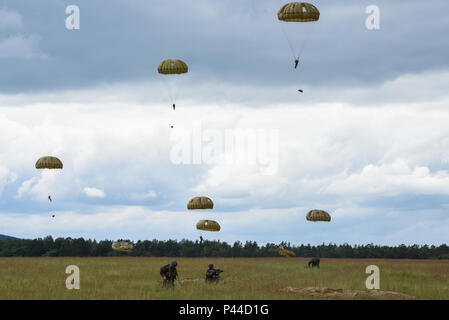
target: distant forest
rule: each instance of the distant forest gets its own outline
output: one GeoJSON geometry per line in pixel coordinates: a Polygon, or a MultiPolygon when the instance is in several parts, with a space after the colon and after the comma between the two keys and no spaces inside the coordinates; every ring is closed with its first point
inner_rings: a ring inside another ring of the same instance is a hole
{"type": "MultiPolygon", "coordinates": [[[[278,244],[269,243],[260,247],[256,242],[248,241],[244,243],[238,241],[231,245],[225,242],[215,241],[205,241],[201,243],[197,241],[185,240],[178,241],[172,240],[162,241],[154,240],[136,241],[132,253],[121,253],[111,249],[112,241],[106,240],[102,241],[66,238],[60,238],[54,239],[49,236],[44,238],[32,239],[23,239],[9,238],[0,240],[0,257],[94,257],[117,256],[166,257],[278,257],[278,244]]],[[[299,257],[346,258],[380,258],[403,259],[449,259],[449,246],[444,244],[439,246],[400,245],[393,247],[370,244],[353,246],[346,244],[341,245],[329,244],[324,244],[316,246],[306,245],[294,246],[287,242],[280,243],[287,249],[291,250],[299,257]]]]}

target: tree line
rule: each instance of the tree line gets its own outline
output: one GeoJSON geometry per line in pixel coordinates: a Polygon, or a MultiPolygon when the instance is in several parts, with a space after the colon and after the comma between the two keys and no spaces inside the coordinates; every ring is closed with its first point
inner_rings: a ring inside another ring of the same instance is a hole
{"type": "MultiPolygon", "coordinates": [[[[168,257],[278,257],[278,244],[270,243],[260,246],[254,241],[248,241],[244,243],[237,241],[231,245],[226,242],[216,241],[193,241],[184,239],[180,241],[174,240],[160,241],[155,239],[133,242],[134,248],[131,253],[123,253],[114,251],[111,246],[113,241],[107,240],[102,241],[68,238],[59,238],[53,239],[50,235],[44,238],[32,239],[6,239],[0,240],[0,257],[94,257],[117,256],[168,257]]],[[[372,244],[352,246],[348,244],[337,245],[332,243],[313,246],[309,244],[296,246],[285,241],[280,244],[295,253],[297,257],[348,258],[379,258],[402,259],[449,259],[449,246],[443,244],[439,246],[417,245],[382,246],[372,244]]]]}

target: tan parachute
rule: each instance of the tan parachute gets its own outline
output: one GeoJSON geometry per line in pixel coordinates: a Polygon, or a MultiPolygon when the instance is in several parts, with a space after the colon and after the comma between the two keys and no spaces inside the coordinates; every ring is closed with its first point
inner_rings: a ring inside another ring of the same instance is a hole
{"type": "Polygon", "coordinates": [[[278,14],[278,18],[280,21],[291,22],[311,22],[319,20],[320,13],[318,9],[313,5],[308,3],[302,2],[292,2],[284,5],[279,9],[278,14]]]}
{"type": "Polygon", "coordinates": [[[188,202],[187,207],[189,210],[206,209],[213,209],[214,203],[213,205],[213,201],[210,198],[206,197],[194,197],[188,202]]]}
{"type": "Polygon", "coordinates": [[[296,257],[296,254],[292,251],[286,249],[281,245],[279,245],[278,250],[279,255],[286,257],[296,257]]]}
{"type": "Polygon", "coordinates": [[[291,2],[282,6],[277,13],[278,20],[283,31],[295,61],[295,69],[298,67],[299,61],[305,46],[312,34],[316,23],[319,20],[320,14],[319,10],[312,4],[304,2],[291,2]]]}
{"type": "Polygon", "coordinates": [[[113,250],[123,252],[129,252],[133,250],[133,246],[130,242],[124,241],[116,241],[118,242],[113,242],[112,247],[113,250]]]}
{"type": "Polygon", "coordinates": [[[211,220],[201,220],[196,224],[196,228],[199,230],[208,231],[212,231],[216,232],[220,231],[221,228],[218,222],[211,220]]]}
{"type": "MultiPolygon", "coordinates": [[[[203,196],[199,197],[195,197],[190,200],[187,205],[188,210],[200,210],[213,209],[214,205],[213,201],[210,198],[203,196]]],[[[196,229],[202,231],[212,231],[216,232],[220,231],[221,227],[220,227],[219,223],[213,220],[206,219],[204,220],[200,220],[196,225],[196,229]]],[[[201,242],[204,239],[200,236],[201,242]]]]}
{"type": "MultiPolygon", "coordinates": [[[[63,169],[63,164],[61,160],[56,157],[50,156],[45,156],[38,159],[35,164],[35,168],[38,169],[52,169],[50,170],[57,169],[63,169]]],[[[48,198],[51,204],[52,200],[53,202],[51,194],[49,192],[48,197],[48,198]]],[[[52,218],[55,218],[55,214],[51,214],[52,218]]]]}
{"type": "MultiPolygon", "coordinates": [[[[184,76],[182,74],[188,73],[188,68],[187,64],[183,61],[178,59],[166,59],[159,63],[158,70],[159,74],[163,75],[163,83],[165,84],[173,111],[175,111],[182,80],[184,76]]],[[[173,123],[170,128],[174,128],[173,123]]]]}
{"type": "Polygon", "coordinates": [[[331,220],[331,216],[326,211],[314,209],[308,212],[306,218],[309,221],[315,222],[320,221],[330,222],[331,220]]]}
{"type": "Polygon", "coordinates": [[[50,156],[46,156],[39,158],[36,163],[35,166],[36,169],[61,169],[63,168],[63,164],[60,159],[50,156]]]}
{"type": "Polygon", "coordinates": [[[175,74],[183,74],[188,72],[188,67],[186,63],[184,61],[176,59],[166,59],[168,60],[164,60],[159,64],[158,69],[158,73],[166,75],[175,74]]]}

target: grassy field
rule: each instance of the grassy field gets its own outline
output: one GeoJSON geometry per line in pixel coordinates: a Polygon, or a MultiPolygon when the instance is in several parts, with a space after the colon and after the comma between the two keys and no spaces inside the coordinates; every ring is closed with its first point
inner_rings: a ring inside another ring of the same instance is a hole
{"type": "Polygon", "coordinates": [[[380,289],[384,291],[394,291],[417,297],[419,299],[449,299],[449,261],[403,260],[381,260],[321,259],[321,269],[310,270],[305,268],[307,259],[297,258],[288,259],[284,258],[176,258],[181,281],[174,290],[161,288],[159,270],[161,266],[172,261],[172,258],[152,258],[113,257],[109,258],[0,258],[0,299],[315,299],[317,298],[286,291],[285,288],[324,287],[349,290],[365,290],[366,266],[373,264],[380,268],[380,289]],[[80,269],[80,290],[67,290],[64,284],[69,275],[64,272],[68,265],[77,265],[80,269]],[[221,283],[213,285],[203,283],[208,263],[214,263],[216,268],[224,269],[221,283]]]}

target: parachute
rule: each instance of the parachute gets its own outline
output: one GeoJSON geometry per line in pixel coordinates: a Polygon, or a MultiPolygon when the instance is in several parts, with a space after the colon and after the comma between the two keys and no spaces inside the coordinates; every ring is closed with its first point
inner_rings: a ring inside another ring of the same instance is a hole
{"type": "Polygon", "coordinates": [[[284,5],[280,8],[277,14],[278,20],[285,35],[295,60],[295,70],[296,68],[300,57],[307,41],[312,33],[313,24],[309,27],[307,22],[315,22],[319,20],[320,14],[319,10],[312,4],[304,2],[292,2],[284,5]]]}
{"type": "Polygon", "coordinates": [[[39,158],[36,163],[35,166],[36,169],[61,169],[63,168],[63,164],[60,159],[50,156],[46,156],[39,158]]]}
{"type": "Polygon", "coordinates": [[[286,249],[281,245],[279,245],[278,250],[279,255],[286,257],[296,257],[296,254],[292,251],[286,249]]]}
{"type": "Polygon", "coordinates": [[[113,242],[112,247],[113,250],[121,252],[128,252],[132,251],[133,247],[132,243],[125,241],[116,241],[118,242],[113,242]]]}
{"type": "Polygon", "coordinates": [[[330,222],[331,220],[331,216],[326,211],[314,209],[308,212],[306,218],[309,221],[315,222],[320,221],[330,222]]]}
{"type": "MultiPolygon", "coordinates": [[[[183,61],[178,59],[166,59],[159,63],[158,69],[158,73],[164,76],[164,82],[166,83],[167,89],[171,104],[174,111],[176,106],[176,101],[178,97],[179,91],[180,82],[178,76],[183,74],[188,73],[188,68],[187,64],[183,61]],[[170,76],[167,79],[166,76],[170,76]]],[[[173,125],[170,126],[173,128],[173,125]]]]}
{"type": "Polygon", "coordinates": [[[188,202],[187,207],[189,210],[204,209],[213,209],[214,203],[213,205],[213,201],[210,198],[206,197],[194,197],[188,202]]]}
{"type": "Polygon", "coordinates": [[[196,228],[199,230],[208,231],[212,231],[216,232],[220,231],[221,228],[218,222],[211,220],[201,220],[196,224],[196,228]]]}
{"type": "MultiPolygon", "coordinates": [[[[63,164],[61,160],[56,157],[50,156],[46,156],[39,158],[36,163],[35,166],[36,169],[52,169],[50,170],[57,169],[63,169],[63,164]]],[[[51,196],[49,193],[48,198],[51,204],[52,200],[51,196]]],[[[52,215],[53,219],[56,215],[52,215]]]]}
{"type": "Polygon", "coordinates": [[[159,64],[158,68],[158,72],[161,74],[167,75],[172,74],[180,74],[187,73],[188,71],[188,67],[186,63],[184,61],[176,59],[166,59],[168,60],[164,60],[159,64]]]}
{"type": "MultiPolygon", "coordinates": [[[[314,209],[315,210],[311,210],[307,213],[306,218],[308,221],[317,222],[321,221],[326,222],[330,222],[331,220],[331,216],[326,212],[327,211],[314,209]]],[[[319,248],[319,254],[321,257],[321,253],[319,248]]]]}
{"type": "MultiPolygon", "coordinates": [[[[213,209],[214,205],[213,201],[210,198],[203,196],[199,197],[195,197],[190,200],[187,205],[188,210],[202,210],[213,209]]],[[[201,220],[196,224],[196,229],[200,231],[200,238],[202,243],[203,236],[201,231],[213,231],[218,232],[221,228],[218,222],[214,221],[209,219],[201,220]]]]}
{"type": "Polygon", "coordinates": [[[280,21],[291,22],[311,22],[319,20],[320,13],[318,9],[313,5],[308,3],[302,2],[292,2],[284,5],[281,8],[278,12],[278,18],[280,21]]]}

